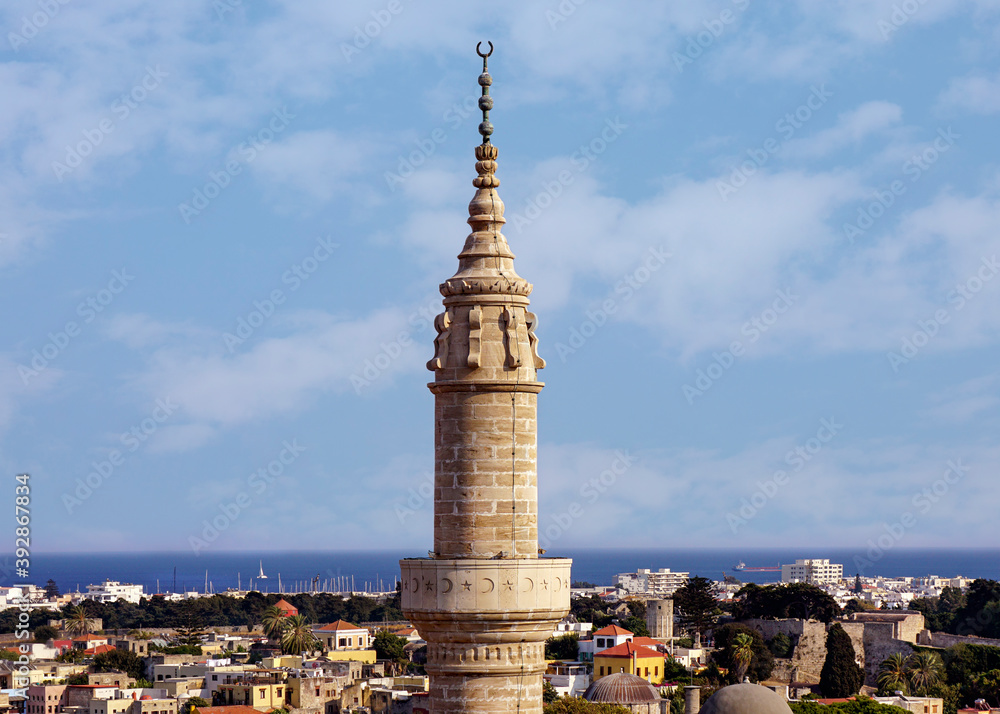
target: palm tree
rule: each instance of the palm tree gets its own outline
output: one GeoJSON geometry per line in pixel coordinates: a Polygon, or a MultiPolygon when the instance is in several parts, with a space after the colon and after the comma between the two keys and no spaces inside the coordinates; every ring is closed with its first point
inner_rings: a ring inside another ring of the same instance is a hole
{"type": "Polygon", "coordinates": [[[914,692],[921,695],[925,694],[927,690],[943,679],[944,669],[942,659],[937,653],[928,651],[920,651],[907,659],[909,678],[914,692]]]}
{"type": "Polygon", "coordinates": [[[296,654],[315,649],[317,641],[305,616],[301,615],[295,615],[286,618],[286,625],[280,639],[282,652],[286,654],[296,654]]]}
{"type": "Polygon", "coordinates": [[[880,663],[877,682],[881,690],[889,692],[900,691],[907,695],[909,689],[909,660],[900,653],[894,653],[880,663]]]}
{"type": "Polygon", "coordinates": [[[732,642],[733,650],[733,658],[737,665],[737,678],[741,683],[744,679],[753,657],[753,638],[749,633],[743,632],[736,634],[732,642]]]}
{"type": "Polygon", "coordinates": [[[96,623],[93,619],[89,618],[85,609],[82,605],[77,605],[69,610],[64,621],[64,627],[68,634],[80,636],[88,634],[94,627],[96,623]]]}
{"type": "Polygon", "coordinates": [[[271,606],[264,611],[262,618],[262,624],[264,632],[269,640],[279,641],[286,626],[286,617],[284,612],[275,606],[271,606]]]}

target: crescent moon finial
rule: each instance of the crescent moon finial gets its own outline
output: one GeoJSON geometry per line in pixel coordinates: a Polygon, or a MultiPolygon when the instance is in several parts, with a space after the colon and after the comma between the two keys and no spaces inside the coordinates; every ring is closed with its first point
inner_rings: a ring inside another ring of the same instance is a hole
{"type": "Polygon", "coordinates": [[[493,127],[489,120],[489,111],[493,106],[493,101],[489,94],[489,88],[492,83],[492,79],[488,71],[487,58],[493,53],[494,47],[492,41],[487,41],[489,46],[489,50],[486,54],[481,51],[482,42],[477,43],[476,49],[477,55],[483,59],[483,70],[478,81],[482,88],[482,95],[479,100],[479,106],[483,113],[483,120],[479,127],[479,132],[482,136],[484,145],[490,143],[490,137],[493,132],[493,127]]]}

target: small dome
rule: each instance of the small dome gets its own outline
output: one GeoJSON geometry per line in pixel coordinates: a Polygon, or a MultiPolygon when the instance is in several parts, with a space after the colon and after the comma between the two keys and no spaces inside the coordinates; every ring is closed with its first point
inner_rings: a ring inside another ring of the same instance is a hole
{"type": "Polygon", "coordinates": [[[791,710],[784,698],[772,690],[759,685],[747,683],[729,685],[717,691],[705,704],[700,710],[701,714],[790,714],[791,710]]]}
{"type": "Polygon", "coordinates": [[[656,689],[646,680],[636,675],[621,672],[602,677],[591,684],[584,694],[586,700],[599,703],[628,704],[635,704],[660,700],[661,698],[656,689]]]}

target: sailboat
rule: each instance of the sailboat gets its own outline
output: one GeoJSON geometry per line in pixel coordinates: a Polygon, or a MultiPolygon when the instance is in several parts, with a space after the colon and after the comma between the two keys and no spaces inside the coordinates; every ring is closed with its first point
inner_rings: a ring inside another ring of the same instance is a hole
{"type": "Polygon", "coordinates": [[[258,577],[258,579],[267,579],[268,576],[264,573],[262,565],[262,559],[260,562],[260,569],[258,577]]]}

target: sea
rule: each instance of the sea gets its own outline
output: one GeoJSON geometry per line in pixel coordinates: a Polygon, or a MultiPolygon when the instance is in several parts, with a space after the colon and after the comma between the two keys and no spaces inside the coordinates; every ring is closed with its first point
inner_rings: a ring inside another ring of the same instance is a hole
{"type": "MultiPolygon", "coordinates": [[[[142,585],[146,593],[189,592],[220,592],[235,588],[284,593],[323,591],[387,592],[394,589],[401,558],[426,557],[426,552],[396,551],[209,552],[195,555],[191,552],[65,553],[32,553],[29,581],[42,586],[51,578],[62,592],[86,590],[87,585],[111,580],[142,585]]],[[[572,557],[572,580],[610,586],[615,573],[635,572],[638,568],[667,569],[718,580],[729,574],[742,582],[769,583],[781,581],[777,566],[803,558],[825,558],[844,565],[845,577],[858,573],[866,577],[928,576],[1000,579],[1000,549],[890,549],[883,551],[811,548],[798,549],[580,549],[546,553],[546,557],[572,557]],[[745,563],[746,570],[735,570],[738,563],[745,563]]],[[[2,578],[4,585],[25,582],[11,573],[2,578]]]]}

